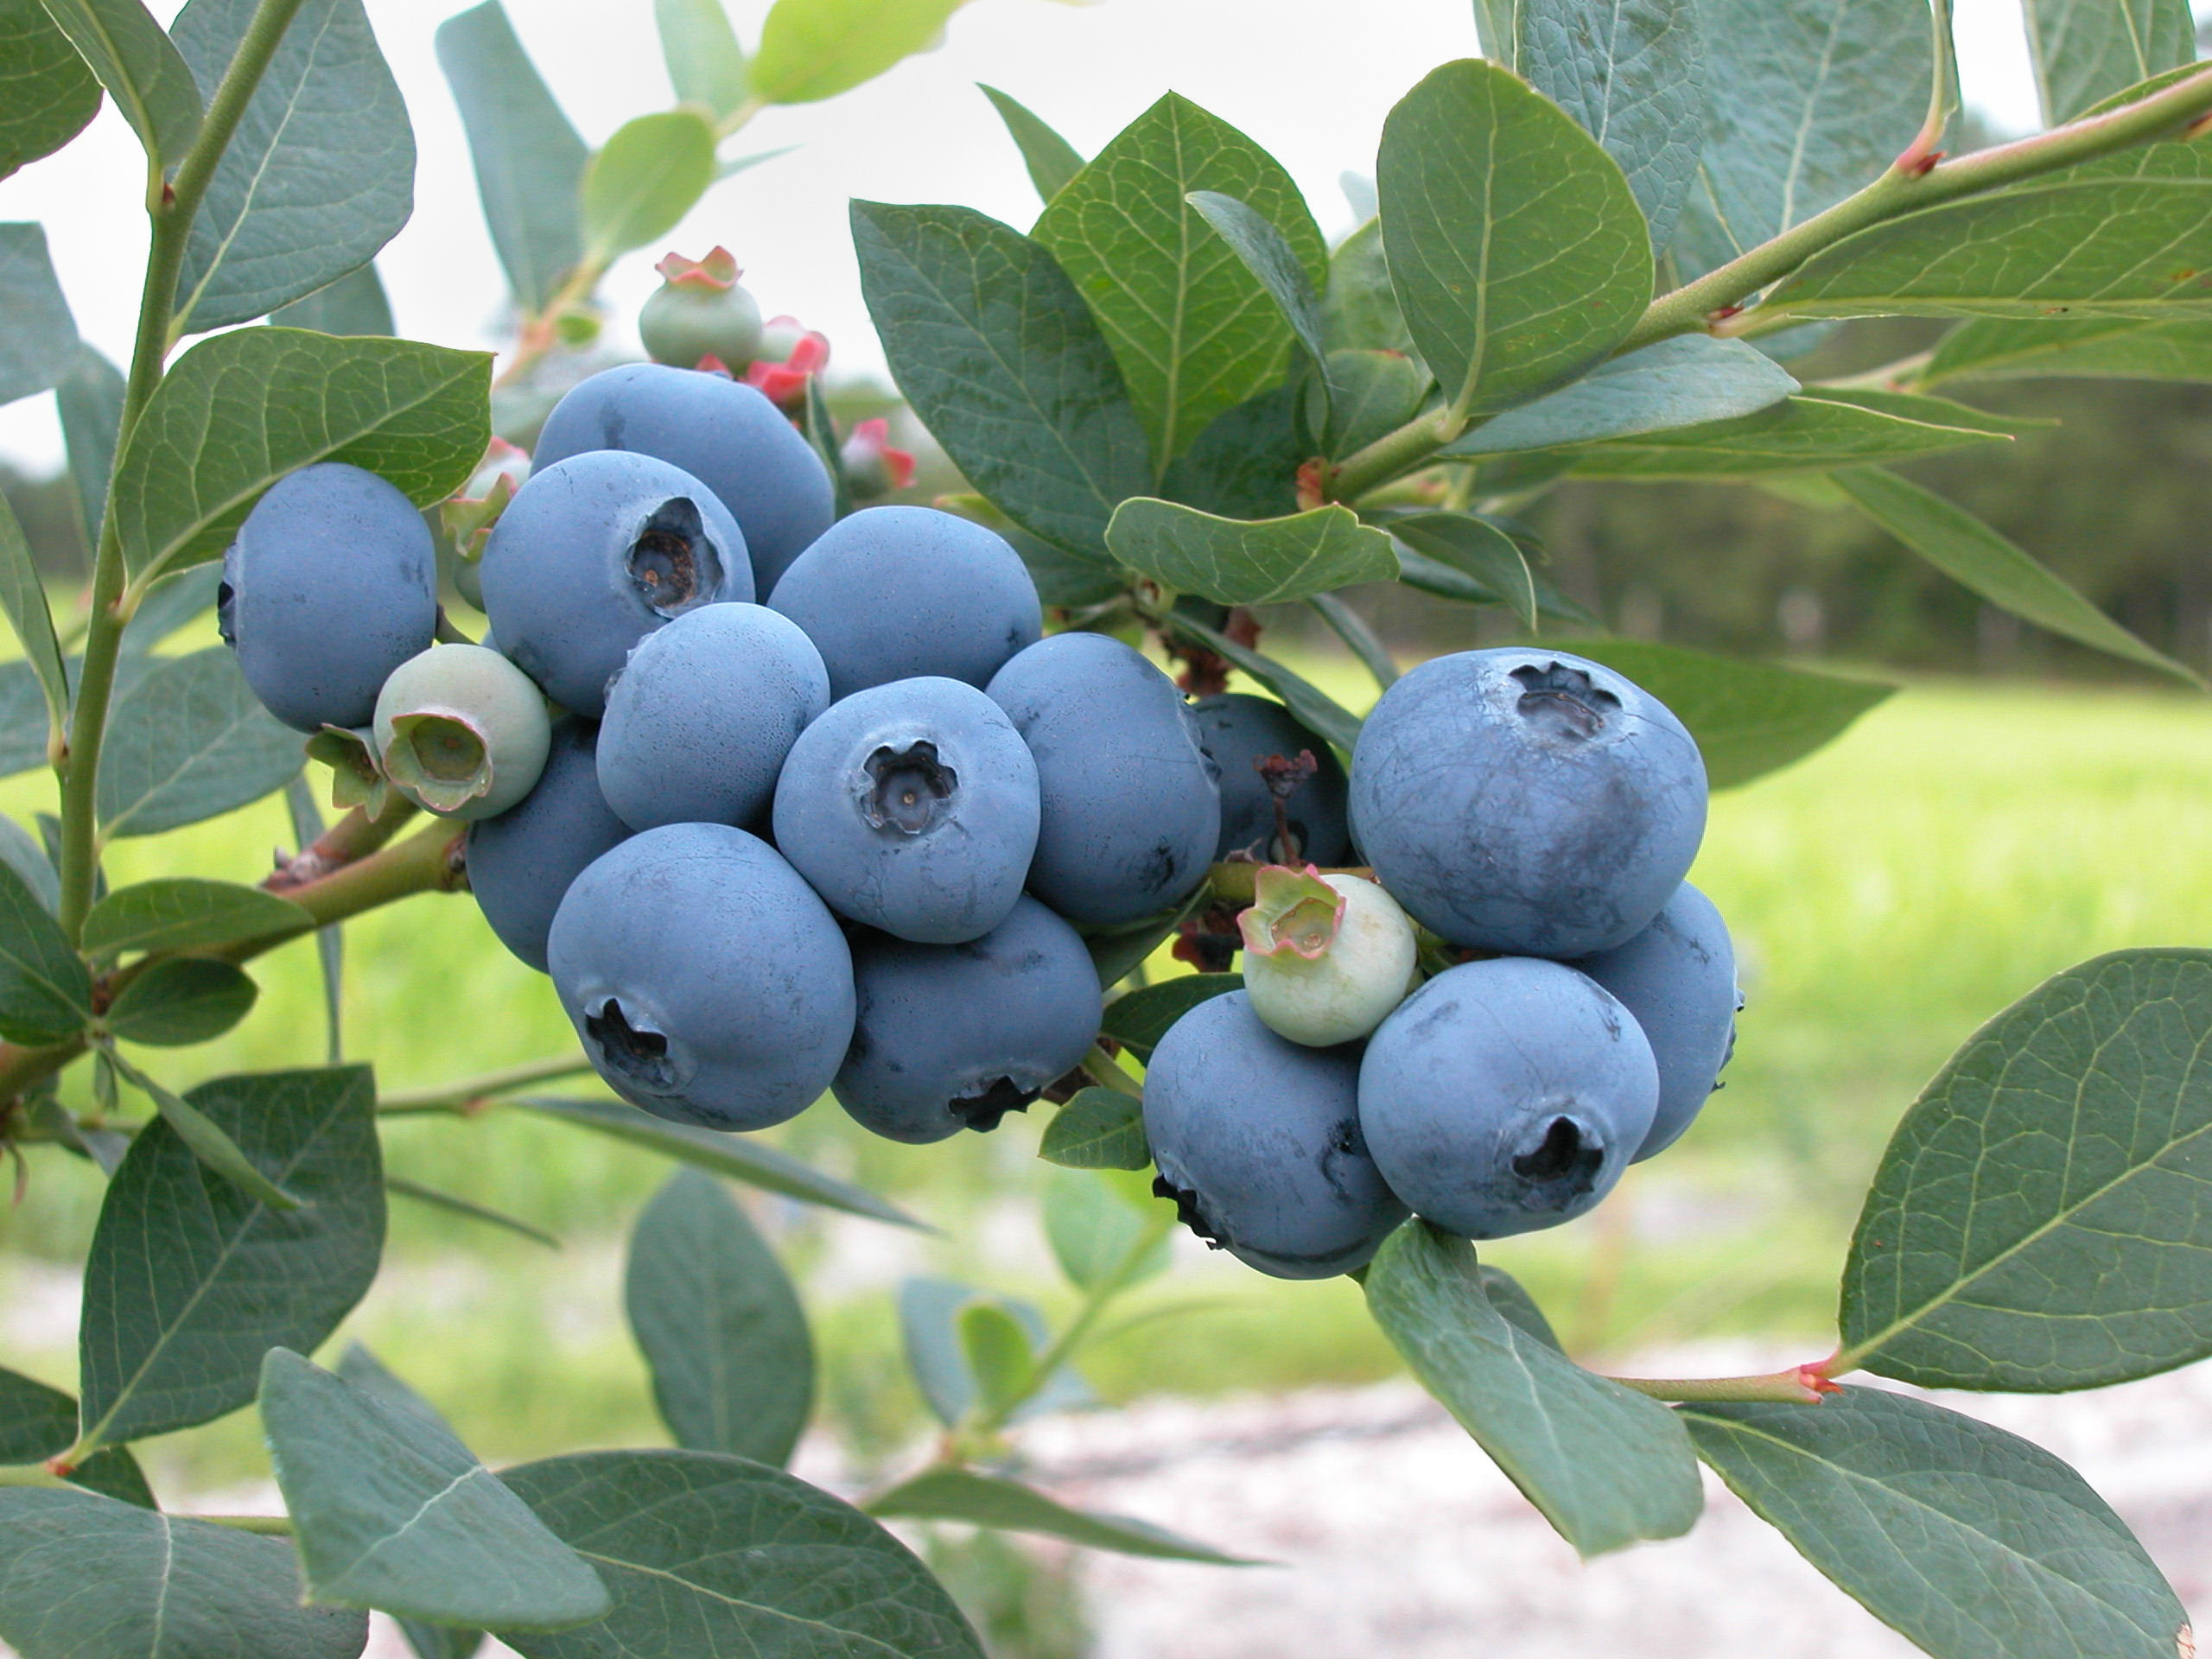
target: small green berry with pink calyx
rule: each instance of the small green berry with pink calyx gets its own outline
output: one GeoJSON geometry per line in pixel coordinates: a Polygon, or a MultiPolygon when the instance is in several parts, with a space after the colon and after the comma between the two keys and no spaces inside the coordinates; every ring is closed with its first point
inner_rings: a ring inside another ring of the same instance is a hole
{"type": "Polygon", "coordinates": [[[761,351],[762,320],[758,302],[737,281],[741,273],[727,249],[718,246],[697,261],[671,252],[656,267],[664,279],[662,287],[647,299],[639,315],[639,331],[647,353],[658,363],[687,369],[698,368],[709,358],[725,372],[741,374],[761,351]]]}
{"type": "Polygon", "coordinates": [[[1403,1000],[1418,979],[1416,931],[1409,918],[1378,884],[1362,876],[1270,865],[1255,875],[1255,902],[1237,918],[1245,953],[1244,978],[1254,1011],[1268,1027],[1292,1042],[1321,1048],[1366,1037],[1403,1000]]]}

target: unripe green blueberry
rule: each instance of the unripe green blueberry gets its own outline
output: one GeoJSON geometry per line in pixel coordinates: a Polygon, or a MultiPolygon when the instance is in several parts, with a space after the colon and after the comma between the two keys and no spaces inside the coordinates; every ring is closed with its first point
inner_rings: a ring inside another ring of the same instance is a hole
{"type": "Polygon", "coordinates": [[[1269,866],[1255,877],[1255,903],[1238,918],[1245,945],[1244,980],[1255,1014],[1275,1033],[1306,1046],[1331,1046],[1368,1036],[1410,992],[1416,975],[1417,942],[1414,925],[1395,901],[1376,883],[1361,877],[1269,866]]]}
{"type": "Polygon", "coordinates": [[[385,776],[406,798],[434,814],[465,820],[486,818],[505,811],[529,794],[544,768],[551,728],[543,696],[525,674],[497,652],[475,645],[442,643],[403,664],[386,681],[378,698],[373,727],[376,754],[385,776]]]}
{"type": "Polygon", "coordinates": [[[645,302],[639,317],[639,333],[649,355],[662,364],[691,370],[710,357],[734,374],[741,374],[760,352],[763,319],[756,301],[736,280],[741,274],[728,251],[718,247],[696,263],[671,253],[658,265],[664,284],[645,302]]]}

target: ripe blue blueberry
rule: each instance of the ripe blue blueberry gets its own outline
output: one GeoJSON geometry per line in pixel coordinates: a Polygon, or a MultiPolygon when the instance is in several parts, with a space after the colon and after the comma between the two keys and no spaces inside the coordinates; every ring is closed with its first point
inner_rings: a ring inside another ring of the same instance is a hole
{"type": "Polygon", "coordinates": [[[1284,706],[1268,698],[1240,693],[1227,693],[1201,700],[1192,707],[1202,745],[1219,769],[1223,829],[1213,856],[1217,862],[1240,850],[1267,862],[1334,866],[1352,862],[1347,810],[1347,782],[1342,767],[1326,742],[1301,726],[1284,706]],[[1313,754],[1317,769],[1296,785],[1283,805],[1295,847],[1281,848],[1274,796],[1255,763],[1274,755],[1294,761],[1302,752],[1313,754]]]}
{"type": "Polygon", "coordinates": [[[945,677],[981,687],[1014,654],[1039,639],[1042,613],[1034,585],[1020,557],[1001,535],[967,519],[928,507],[891,505],[868,508],[842,518],[793,562],[777,583],[768,602],[807,631],[828,664],[833,695],[841,698],[868,687],[918,677],[945,677]]]}
{"type": "Polygon", "coordinates": [[[262,703],[283,722],[311,734],[327,725],[352,728],[369,724],[380,686],[393,669],[431,645],[436,625],[436,560],[433,538],[419,511],[397,487],[374,474],[345,463],[323,461],[293,473],[270,487],[248,514],[225,559],[218,610],[222,637],[236,647],[240,671],[262,703]]]}
{"type": "Polygon", "coordinates": [[[742,534],[713,493],[694,476],[649,456],[597,449],[539,470],[518,491],[492,531],[480,565],[485,609],[503,651],[564,708],[594,719],[602,715],[607,687],[640,639],[677,617],[714,602],[753,599],[753,577],[742,534]]]}
{"type": "Polygon", "coordinates": [[[1650,1157],[1680,1138],[1719,1084],[1718,1077],[1733,1051],[1737,1014],[1742,1006],[1731,938],[1717,908],[1703,893],[1685,881],[1648,927],[1620,947],[1577,960],[1573,965],[1610,991],[1634,1016],[1653,1049],[1660,1084],[1659,1105],[1651,1128],[1631,1161],[1650,1157]]]}
{"type": "Polygon", "coordinates": [[[1357,1047],[1312,1048],[1290,1042],[1268,1029],[1253,1011],[1246,992],[1211,998],[1182,1016],[1159,1043],[1146,1071],[1144,1128],[1159,1173],[1154,1192],[1175,1200],[1182,1220],[1198,1236],[1263,1272],[1288,1280],[1326,1278],[1363,1266],[1408,1211],[1386,1184],[1363,1140],[1357,1103],[1360,1060],[1357,1047]]]}
{"type": "Polygon", "coordinates": [[[775,787],[773,824],[777,843],[824,899],[846,916],[912,941],[944,945],[977,938],[1004,922],[1020,896],[1039,835],[1039,793],[1036,763],[1007,715],[982,692],[957,680],[923,677],[871,688],[839,701],[798,736],[775,787]]]}
{"type": "Polygon", "coordinates": [[[664,826],[633,836],[600,857],[575,878],[556,912],[549,938],[549,966],[563,1007],[599,1074],[626,1100],[664,1117],[723,1130],[759,1129],[793,1117],[828,1088],[852,1039],[855,1004],[850,951],[835,918],[795,871],[762,840],[730,825],[696,823],[664,826]]]}
{"type": "Polygon", "coordinates": [[[472,823],[467,833],[467,867],[470,887],[487,923],[504,945],[523,963],[543,972],[547,966],[547,939],[555,912],[577,874],[632,833],[604,803],[594,765],[597,727],[579,717],[567,716],[554,723],[545,766],[531,792],[501,815],[472,823]]]}
{"type": "Polygon", "coordinates": [[[631,364],[601,372],[574,386],[547,416],[533,458],[539,471],[581,453],[599,450],[629,451],[664,461],[699,479],[717,496],[741,529],[754,577],[753,591],[724,597],[766,599],[786,567],[830,526],[834,517],[834,488],[820,458],[783,415],[756,389],[716,374],[656,364],[631,364]]]}
{"type": "Polygon", "coordinates": [[[441,816],[472,820],[499,815],[524,798],[537,785],[550,749],[550,723],[543,696],[531,679],[499,652],[471,644],[438,644],[404,663],[389,676],[377,698],[372,734],[378,766],[391,785],[416,804],[441,816]]]}
{"type": "Polygon", "coordinates": [[[1695,743],[1671,711],[1630,681],[1596,663],[1554,652],[1515,647],[1446,655],[1415,668],[1387,691],[1364,723],[1354,754],[1351,792],[1352,831],[1378,879],[1415,918],[1456,945],[1512,954],[1572,958],[1624,944],[1649,922],[1685,877],[1701,838],[1707,804],[1705,770],[1695,743]]]}
{"type": "Polygon", "coordinates": [[[1092,958],[1075,930],[1035,899],[1021,898],[1002,924],[977,939],[954,945],[918,944],[874,932],[860,936],[853,946],[859,1011],[851,1046],[832,1088],[842,1106],[862,1126],[890,1139],[918,1145],[943,1140],[964,1128],[989,1131],[1008,1110],[1024,1109],[1040,1090],[1078,1065],[1096,1038],[1103,1000],[1092,958]]]}
{"type": "Polygon", "coordinates": [[[1479,1240],[1554,1226],[1589,1211],[1611,1189],[1651,1128],[1660,1085],[1650,1046],[1628,1010],[1592,979],[1560,963],[1524,957],[1502,957],[1459,964],[1431,980],[1401,1004],[1372,1035],[1359,1068],[1359,1115],[1369,1147],[1385,1181],[1419,1214],[1446,1230],[1479,1240]]]}
{"type": "Polygon", "coordinates": [[[608,694],[599,746],[598,774],[608,804],[635,830],[683,822],[755,823],[768,809],[785,757],[799,734],[830,705],[829,681],[817,652],[797,626],[771,609],[748,603],[712,604],[679,617],[639,643],[608,694]]]}
{"type": "Polygon", "coordinates": [[[1039,843],[1028,880],[1031,891],[1069,920],[1091,924],[1124,923],[1166,909],[1189,894],[1202,880],[1219,836],[1219,792],[1180,692],[1168,677],[1133,648],[1104,634],[1077,632],[1052,635],[1018,654],[991,679],[988,693],[1006,710],[1037,760],[1042,810],[1039,843]]]}

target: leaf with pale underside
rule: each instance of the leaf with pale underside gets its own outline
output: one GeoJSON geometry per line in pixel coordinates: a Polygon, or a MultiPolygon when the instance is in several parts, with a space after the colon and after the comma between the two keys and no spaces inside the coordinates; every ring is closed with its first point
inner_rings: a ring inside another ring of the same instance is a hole
{"type": "Polygon", "coordinates": [[[163,877],[117,889],[95,905],[86,918],[82,944],[88,952],[100,954],[137,950],[178,950],[305,930],[313,925],[309,914],[293,902],[257,888],[197,878],[163,877]]]}
{"type": "Polygon", "coordinates": [[[71,42],[38,0],[0,0],[0,178],[65,146],[92,120],[101,103],[101,86],[71,42]]]}
{"type": "Polygon", "coordinates": [[[37,223],[0,224],[0,404],[10,403],[60,385],[74,368],[79,346],[73,316],[53,268],[44,231],[37,223]]]}
{"type": "Polygon", "coordinates": [[[2037,91],[2046,124],[2052,127],[2075,119],[2113,94],[2175,67],[2195,62],[2197,40],[2189,0],[2024,0],[2024,6],[2037,91]]]}
{"type": "Polygon", "coordinates": [[[302,734],[274,720],[248,687],[230,649],[214,646],[186,656],[153,659],[147,671],[115,704],[95,797],[103,831],[111,838],[155,834],[230,811],[282,788],[305,764],[302,734]]]}
{"type": "Polygon", "coordinates": [[[1801,390],[1798,382],[1770,359],[1744,342],[1690,335],[1666,340],[1601,364],[1588,374],[1553,393],[1503,413],[1460,436],[1440,452],[1446,456],[1502,453],[1628,437],[1756,414],[1801,390]]]}
{"type": "Polygon", "coordinates": [[[200,130],[202,100],[190,67],[141,0],[43,0],[48,12],[105,88],[151,160],[166,169],[181,162],[200,130]]]}
{"type": "Polygon", "coordinates": [[[1169,502],[1139,496],[1120,504],[1107,530],[1108,547],[1122,563],[1178,592],[1192,593],[1230,605],[1281,601],[1361,582],[1392,580],[1398,570],[1388,535],[1360,522],[1351,510],[1334,504],[1280,518],[1255,521],[1228,519],[1169,502]]]}
{"type": "Polygon", "coordinates": [[[964,1469],[942,1469],[925,1472],[868,1501],[868,1512],[883,1518],[945,1521],[1057,1537],[1084,1547],[1142,1557],[1201,1562],[1218,1566],[1258,1565],[1133,1518],[1076,1510],[1011,1479],[964,1469]]]}

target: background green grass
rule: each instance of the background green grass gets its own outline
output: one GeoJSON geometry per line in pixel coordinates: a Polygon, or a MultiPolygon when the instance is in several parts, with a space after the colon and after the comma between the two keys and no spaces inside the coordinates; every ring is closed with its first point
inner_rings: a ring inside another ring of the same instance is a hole
{"type": "MultiPolygon", "coordinates": [[[[1589,1222],[1486,1252],[1525,1278],[1582,1351],[1616,1358],[1638,1345],[1716,1332],[1769,1333],[1778,1364],[1815,1357],[1832,1337],[1832,1290],[1858,1200],[1891,1124],[1945,1058],[1981,1022],[2058,969],[2111,948],[2212,941],[2212,711],[2189,697],[2129,690],[1939,683],[1910,686],[1829,749],[1786,772],[1718,798],[1696,873],[1735,929],[1750,1001],[1727,1086],[1676,1150],[1637,1170],[1589,1222]]],[[[647,1154],[517,1112],[407,1119],[389,1123],[386,1158],[393,1172],[526,1218],[562,1236],[559,1253],[396,1197],[385,1274],[348,1327],[444,1406],[485,1455],[505,1459],[589,1444],[661,1438],[620,1315],[620,1236],[668,1166],[647,1154]]],[[[890,1194],[945,1230],[926,1237],[772,1202],[757,1206],[806,1285],[824,1348],[824,1408],[864,1458],[911,1442],[920,1408],[898,1364],[890,1292],[903,1274],[937,1272],[1062,1306],[1037,1217],[1047,1167],[1033,1156],[1042,1109],[994,1135],[912,1149],[865,1137],[828,1103],[766,1138],[890,1194]]],[[[375,1058],[386,1087],[420,1085],[560,1052],[571,1041],[547,981],[505,957],[465,899],[421,898],[349,925],[346,1052],[375,1058]]],[[[1289,1286],[1262,1279],[1184,1242],[1173,1271],[1130,1298],[1131,1320],[1095,1351],[1089,1373],[1108,1399],[1158,1389],[1205,1393],[1374,1378],[1395,1369],[1349,1282],[1289,1286]]],[[[32,1153],[26,1199],[0,1213],[0,1282],[16,1365],[67,1386],[73,1379],[67,1276],[90,1237],[100,1185],[82,1163],[43,1149],[32,1153]]],[[[320,1062],[323,1029],[311,947],[299,943],[262,964],[263,1002],[245,1027],[208,1048],[140,1057],[177,1084],[237,1070],[320,1062]]],[[[280,807],[271,803],[157,842],[118,843],[108,861],[115,882],[181,869],[252,881],[288,836],[280,807]]],[[[200,1485],[253,1477],[262,1466],[251,1413],[152,1449],[156,1474],[200,1485]]],[[[0,788],[0,805],[22,813],[45,804],[42,779],[0,788]]]]}

